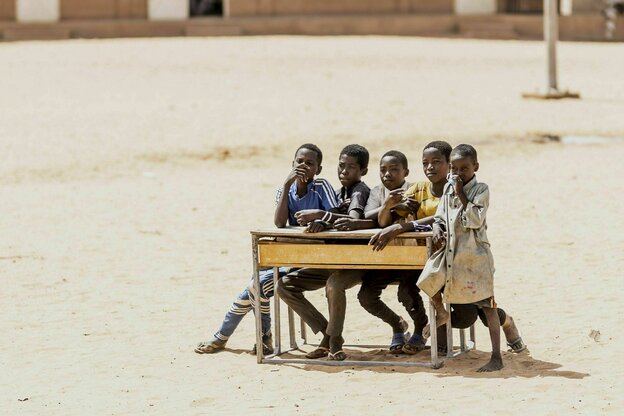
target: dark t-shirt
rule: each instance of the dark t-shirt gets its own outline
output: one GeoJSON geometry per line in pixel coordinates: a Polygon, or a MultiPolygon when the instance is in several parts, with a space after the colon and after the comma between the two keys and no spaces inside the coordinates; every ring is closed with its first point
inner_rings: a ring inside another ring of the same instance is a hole
{"type": "Polygon", "coordinates": [[[359,212],[363,215],[370,193],[370,188],[365,183],[360,181],[349,188],[342,187],[335,192],[339,202],[338,213],[343,214],[348,214],[351,210],[355,210],[359,212]]]}

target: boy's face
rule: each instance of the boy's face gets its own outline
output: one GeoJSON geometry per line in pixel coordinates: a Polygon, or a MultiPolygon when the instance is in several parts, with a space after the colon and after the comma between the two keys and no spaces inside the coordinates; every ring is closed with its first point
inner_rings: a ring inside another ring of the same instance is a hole
{"type": "Polygon", "coordinates": [[[312,181],[316,175],[320,174],[322,168],[318,162],[318,156],[316,152],[309,149],[303,148],[298,150],[295,156],[293,163],[293,167],[300,164],[305,164],[307,167],[307,182],[312,181]]]}
{"type": "Polygon", "coordinates": [[[409,170],[405,168],[399,159],[393,156],[384,156],[380,162],[380,178],[383,184],[387,189],[392,190],[400,188],[405,181],[405,177],[409,174],[409,170]]]}
{"type": "Polygon", "coordinates": [[[367,173],[367,169],[361,169],[360,165],[356,157],[344,154],[340,155],[337,171],[339,179],[342,185],[347,188],[360,181],[362,176],[367,173]]]}
{"type": "Polygon", "coordinates": [[[472,157],[464,157],[460,155],[456,154],[452,154],[450,162],[451,166],[451,174],[459,176],[464,184],[473,178],[474,174],[478,170],[479,166],[478,162],[475,162],[472,157]]]}
{"type": "Polygon", "coordinates": [[[431,183],[439,183],[445,181],[449,171],[449,163],[441,152],[435,148],[428,148],[423,151],[423,157],[422,161],[423,165],[423,171],[431,183]]]}

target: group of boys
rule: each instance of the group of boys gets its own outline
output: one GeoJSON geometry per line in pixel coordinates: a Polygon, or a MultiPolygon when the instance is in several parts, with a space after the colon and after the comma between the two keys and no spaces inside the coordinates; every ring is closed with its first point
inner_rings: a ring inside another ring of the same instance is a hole
{"type": "MultiPolygon", "coordinates": [[[[329,229],[346,230],[381,228],[370,241],[373,250],[381,250],[401,232],[433,228],[435,243],[444,260],[448,259],[449,246],[456,243],[449,236],[453,225],[439,215],[441,211],[446,211],[450,200],[460,204],[458,218],[467,213],[481,221],[476,228],[484,228],[486,207],[478,206],[467,200],[463,188],[467,192],[476,181],[474,173],[479,167],[473,146],[461,145],[454,149],[446,142],[435,141],[426,145],[423,151],[423,171],[428,180],[411,184],[405,180],[409,173],[407,157],[399,151],[388,151],[381,157],[379,168],[380,184],[371,190],[361,179],[368,171],[369,153],[365,147],[355,144],[346,146],[340,153],[337,172],[341,187],[335,191],[328,181],[316,177],[321,173],[323,154],[314,144],[304,144],[296,150],[292,169],[277,192],[274,222],[277,227],[305,226],[305,232],[318,232],[329,229]],[[466,158],[476,164],[471,177],[466,177],[462,163],[466,158]],[[454,171],[453,156],[461,167],[462,171],[454,171]],[[440,209],[443,202],[447,208],[440,209]]],[[[358,299],[365,309],[391,326],[393,332],[390,351],[414,354],[424,349],[428,330],[428,320],[418,286],[423,277],[427,284],[423,289],[434,298],[439,325],[438,331],[441,335],[449,318],[444,308],[440,308],[442,292],[452,306],[451,322],[454,327],[468,327],[480,317],[485,324],[496,321],[496,331],[489,324],[491,337],[495,337],[501,324],[511,350],[518,353],[526,348],[511,317],[495,305],[492,294],[487,298],[491,303],[454,301],[454,295],[442,286],[436,287],[438,274],[433,273],[428,261],[422,276],[421,271],[381,270],[333,270],[306,268],[300,269],[280,268],[277,288],[273,288],[273,270],[260,271],[260,294],[256,293],[251,283],[238,297],[226,315],[222,325],[210,341],[200,343],[194,350],[198,353],[212,353],[223,349],[236,327],[259,298],[261,311],[263,353],[269,354],[273,351],[269,299],[276,289],[282,300],[290,306],[314,332],[323,334],[319,346],[305,356],[311,359],[326,357],[330,360],[343,360],[347,357],[342,348],[344,340],[342,336],[346,310],[346,290],[361,283],[358,299]],[[380,297],[383,290],[392,282],[398,282],[398,299],[406,309],[414,325],[413,335],[407,339],[408,323],[385,304],[380,297]],[[304,292],[325,288],[328,306],[329,320],[304,297],[304,292]],[[491,311],[496,311],[496,320],[492,319],[491,311]]],[[[494,338],[492,338],[494,364],[482,367],[481,371],[491,371],[502,367],[502,359],[498,365],[494,338]]],[[[441,351],[446,349],[445,336],[439,336],[441,351]]],[[[463,278],[459,273],[451,279],[463,278]]]]}

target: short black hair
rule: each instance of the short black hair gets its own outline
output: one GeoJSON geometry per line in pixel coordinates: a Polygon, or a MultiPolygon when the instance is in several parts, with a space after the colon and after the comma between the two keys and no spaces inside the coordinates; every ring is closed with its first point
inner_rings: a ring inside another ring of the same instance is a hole
{"type": "Polygon", "coordinates": [[[454,148],[451,153],[452,155],[456,154],[460,156],[462,158],[472,158],[473,162],[476,163],[478,162],[477,153],[476,149],[472,146],[468,144],[460,144],[454,148]]]}
{"type": "Polygon", "coordinates": [[[433,141],[429,143],[423,148],[423,152],[427,149],[432,148],[437,149],[445,158],[448,163],[450,161],[450,157],[452,150],[452,146],[448,143],[444,141],[433,141]]]}
{"type": "Polygon", "coordinates": [[[408,161],[406,156],[402,152],[395,150],[390,150],[383,155],[381,159],[385,158],[386,157],[393,157],[399,159],[399,160],[403,166],[403,168],[407,169],[408,167],[408,161]]]}
{"type": "Polygon", "coordinates": [[[344,147],[341,151],[340,155],[345,155],[355,157],[361,169],[364,169],[368,167],[369,159],[369,154],[368,150],[364,147],[360,145],[356,144],[351,144],[344,147]]]}
{"type": "Polygon", "coordinates": [[[295,158],[300,149],[305,149],[310,150],[316,152],[317,156],[317,161],[319,165],[321,165],[323,157],[322,151],[321,151],[319,147],[315,145],[310,143],[306,143],[298,147],[295,153],[295,158]]]}

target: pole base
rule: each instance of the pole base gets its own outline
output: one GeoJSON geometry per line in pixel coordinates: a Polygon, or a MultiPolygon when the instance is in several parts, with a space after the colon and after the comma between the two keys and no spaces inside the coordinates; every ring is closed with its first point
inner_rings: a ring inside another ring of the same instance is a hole
{"type": "Polygon", "coordinates": [[[542,99],[546,100],[555,99],[564,99],[568,98],[573,99],[580,99],[580,94],[575,92],[566,91],[562,91],[555,89],[551,89],[544,93],[535,92],[533,93],[523,93],[521,98],[530,99],[542,99]]]}

